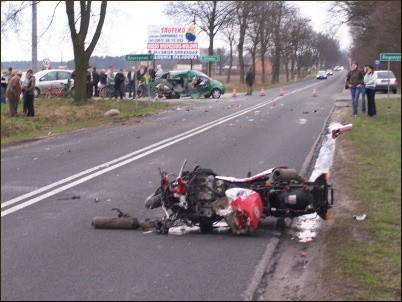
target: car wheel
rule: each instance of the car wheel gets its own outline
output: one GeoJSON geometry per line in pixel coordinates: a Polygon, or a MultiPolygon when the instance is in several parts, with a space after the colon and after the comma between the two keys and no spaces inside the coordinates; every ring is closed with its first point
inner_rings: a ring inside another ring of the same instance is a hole
{"type": "Polygon", "coordinates": [[[69,92],[69,96],[73,98],[74,96],[74,87],[72,87],[69,92]]]}
{"type": "Polygon", "coordinates": [[[38,98],[40,94],[40,89],[39,88],[35,88],[34,91],[34,98],[38,98]]]}
{"type": "Polygon", "coordinates": [[[395,88],[392,92],[394,93],[392,94],[396,94],[397,92],[397,90],[395,88]]]}
{"type": "Polygon", "coordinates": [[[221,91],[218,89],[213,89],[211,93],[212,97],[215,98],[219,98],[221,95],[221,91]]]}

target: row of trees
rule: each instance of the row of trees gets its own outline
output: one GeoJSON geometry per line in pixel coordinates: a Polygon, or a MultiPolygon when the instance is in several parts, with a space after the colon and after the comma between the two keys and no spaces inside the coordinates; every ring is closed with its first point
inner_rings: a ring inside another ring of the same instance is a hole
{"type": "MultiPolygon", "coordinates": [[[[298,9],[283,1],[189,1],[185,2],[171,1],[166,6],[165,13],[177,22],[193,23],[209,37],[208,55],[214,55],[216,51],[214,44],[217,38],[224,39],[228,46],[229,52],[229,66],[233,65],[233,56],[237,54],[240,68],[240,80],[244,83],[245,64],[245,57],[250,56],[252,65],[255,70],[256,60],[262,61],[262,82],[267,83],[265,67],[265,61],[269,60],[272,64],[271,83],[279,82],[279,74],[284,70],[287,80],[292,79],[304,69],[306,70],[313,66],[320,68],[329,68],[335,65],[345,64],[347,62],[346,55],[340,51],[339,42],[329,35],[315,32],[307,19],[302,17],[298,9]]],[[[226,81],[230,81],[230,71],[226,81]]]]}
{"type": "MultiPolygon", "coordinates": [[[[360,65],[367,64],[373,64],[375,60],[379,58],[379,53],[401,53],[401,1],[336,1],[331,8],[331,11],[334,16],[343,17],[342,22],[348,23],[353,41],[350,51],[350,58],[359,62],[360,65]]],[[[395,74],[399,82],[401,78],[401,62],[392,62],[391,69],[395,74]]],[[[387,62],[381,62],[380,69],[387,69],[387,62]]]]}
{"type": "MultiPolygon", "coordinates": [[[[208,55],[215,55],[214,42],[218,39],[224,39],[227,43],[229,51],[229,66],[233,65],[233,58],[237,55],[240,67],[240,80],[244,82],[245,58],[250,56],[254,68],[258,59],[263,63],[268,59],[272,64],[272,73],[270,81],[274,83],[279,81],[279,74],[283,70],[289,80],[302,71],[311,67],[326,68],[336,65],[345,65],[347,56],[340,51],[339,43],[329,34],[315,32],[306,18],[301,17],[298,9],[283,1],[172,1],[166,6],[165,13],[180,24],[193,23],[208,35],[209,41],[208,55]]],[[[351,26],[354,43],[352,50],[352,57],[366,63],[373,62],[381,52],[400,52],[401,39],[400,30],[400,1],[335,1],[332,10],[335,15],[344,15],[344,22],[351,26]]],[[[92,5],[93,1],[64,1],[74,52],[76,71],[76,87],[74,99],[78,102],[86,100],[85,81],[86,71],[90,58],[99,38],[106,15],[107,1],[97,2],[95,10],[92,5]],[[92,37],[88,31],[90,24],[94,26],[92,37]]],[[[18,20],[18,10],[10,11],[9,18],[3,18],[3,8],[8,1],[2,1],[2,34],[7,26],[14,23],[9,21],[18,20]]],[[[264,69],[262,79],[263,84],[267,81],[264,69]]],[[[227,79],[230,80],[230,72],[227,79]]]]}

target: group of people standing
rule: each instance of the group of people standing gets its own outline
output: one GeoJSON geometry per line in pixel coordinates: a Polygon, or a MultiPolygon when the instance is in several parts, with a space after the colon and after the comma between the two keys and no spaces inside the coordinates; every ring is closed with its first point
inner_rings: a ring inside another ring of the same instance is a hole
{"type": "Polygon", "coordinates": [[[22,83],[22,73],[15,70],[10,67],[7,71],[3,72],[1,80],[1,102],[6,104],[6,99],[9,103],[10,115],[15,118],[18,114],[18,106],[22,93],[23,95],[23,114],[27,116],[33,117],[35,115],[34,108],[34,98],[35,82],[35,78],[31,69],[27,71],[24,81],[22,83]]]}
{"type": "Polygon", "coordinates": [[[152,66],[147,67],[145,66],[139,66],[138,69],[134,66],[132,67],[125,73],[123,69],[119,69],[115,75],[114,71],[112,66],[108,70],[102,69],[99,74],[94,67],[90,66],[88,69],[87,80],[87,97],[90,98],[94,97],[123,99],[127,91],[129,98],[141,97],[145,97],[149,96],[148,85],[155,80],[155,78],[162,76],[163,72],[161,65],[157,65],[157,70],[155,71],[152,66]]]}
{"type": "Polygon", "coordinates": [[[360,95],[361,93],[362,97],[362,112],[366,114],[371,117],[373,117],[377,115],[375,100],[375,87],[377,78],[372,65],[364,65],[362,70],[358,69],[358,62],[352,61],[351,68],[347,74],[345,88],[350,89],[352,98],[352,116],[356,117],[358,113],[358,103],[360,95]]]}

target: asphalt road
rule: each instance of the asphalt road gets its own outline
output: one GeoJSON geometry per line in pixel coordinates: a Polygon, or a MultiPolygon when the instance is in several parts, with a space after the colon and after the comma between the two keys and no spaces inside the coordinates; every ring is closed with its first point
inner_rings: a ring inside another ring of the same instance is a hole
{"type": "Polygon", "coordinates": [[[90,225],[94,216],[117,216],[110,209],[116,207],[139,218],[162,216],[161,210],[148,210],[143,206],[144,199],[157,188],[160,181],[158,168],[177,174],[184,159],[188,159],[187,168],[198,164],[221,175],[244,177],[250,171],[255,174],[275,166],[287,166],[301,171],[313,146],[320,136],[343,83],[344,73],[337,72],[327,80],[313,81],[284,86],[285,96],[279,96],[280,87],[266,90],[266,96],[259,96],[259,90],[252,95],[232,97],[230,92],[219,99],[181,100],[174,109],[124,123],[117,123],[56,135],[51,134],[39,140],[1,149],[1,299],[5,301],[24,300],[238,300],[251,299],[258,282],[258,275],[281,235],[275,228],[275,220],[265,219],[262,228],[247,236],[232,235],[228,230],[217,229],[211,234],[201,234],[196,230],[180,235],[163,235],[140,231],[95,229],[90,225]],[[319,95],[312,97],[314,87],[319,95]]]}

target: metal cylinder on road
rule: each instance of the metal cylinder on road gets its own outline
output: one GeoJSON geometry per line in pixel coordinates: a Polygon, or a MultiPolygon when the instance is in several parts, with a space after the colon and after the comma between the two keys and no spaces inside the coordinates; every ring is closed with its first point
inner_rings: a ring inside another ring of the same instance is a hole
{"type": "Polygon", "coordinates": [[[97,216],[92,219],[92,223],[91,223],[94,228],[100,228],[119,229],[138,229],[140,225],[138,219],[131,217],[113,217],[97,216]]]}

